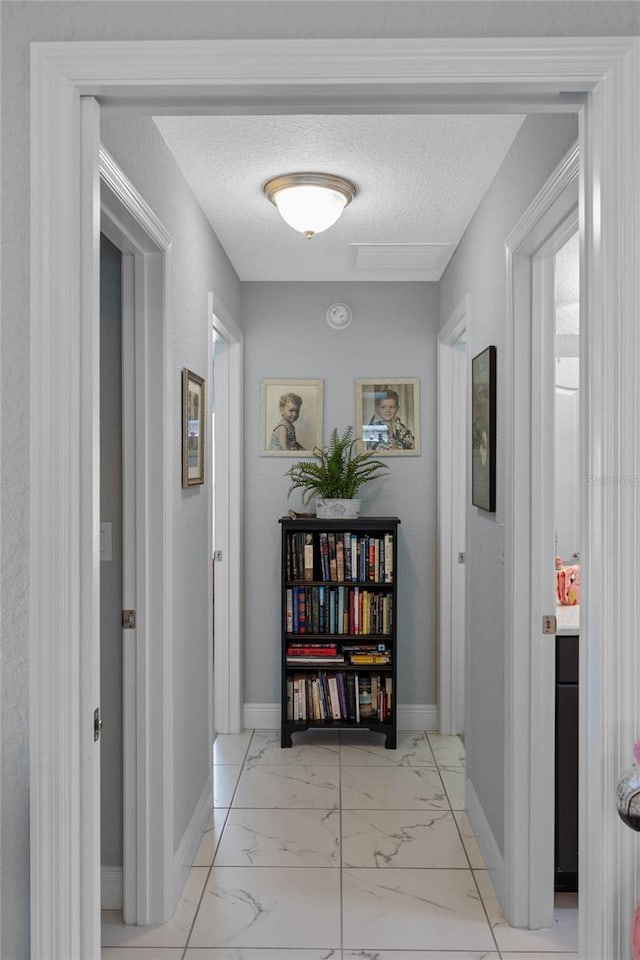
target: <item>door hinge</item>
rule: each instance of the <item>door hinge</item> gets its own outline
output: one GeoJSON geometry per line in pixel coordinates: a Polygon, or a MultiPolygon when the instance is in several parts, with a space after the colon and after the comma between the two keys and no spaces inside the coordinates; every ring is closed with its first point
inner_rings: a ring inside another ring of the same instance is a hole
{"type": "Polygon", "coordinates": [[[94,710],[94,722],[93,726],[94,734],[94,741],[98,741],[100,737],[103,725],[103,721],[100,715],[100,709],[99,707],[94,710]]]}
{"type": "Polygon", "coordinates": [[[122,629],[135,629],[136,625],[136,611],[131,609],[126,609],[122,611],[122,629]]]}
{"type": "Polygon", "coordinates": [[[466,562],[466,556],[465,552],[459,552],[458,555],[458,564],[465,564],[466,562]]]}
{"type": "Polygon", "coordinates": [[[543,615],[542,620],[542,634],[547,635],[556,634],[557,630],[557,620],[555,615],[543,615]]]}
{"type": "Polygon", "coordinates": [[[214,555],[213,557],[214,561],[222,561],[223,559],[223,551],[221,550],[216,550],[214,551],[214,555]]]}

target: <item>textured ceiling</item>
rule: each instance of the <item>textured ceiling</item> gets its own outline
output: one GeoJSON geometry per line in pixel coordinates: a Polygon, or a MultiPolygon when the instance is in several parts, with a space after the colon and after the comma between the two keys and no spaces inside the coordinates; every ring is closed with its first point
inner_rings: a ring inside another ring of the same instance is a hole
{"type": "Polygon", "coordinates": [[[438,280],[522,123],[523,116],[444,116],[290,116],[156,117],[155,122],[242,280],[322,281],[353,280],[438,280]],[[352,179],[359,192],[336,225],[309,241],[288,227],[262,193],[262,184],[276,175],[307,170],[334,173],[352,179]]]}

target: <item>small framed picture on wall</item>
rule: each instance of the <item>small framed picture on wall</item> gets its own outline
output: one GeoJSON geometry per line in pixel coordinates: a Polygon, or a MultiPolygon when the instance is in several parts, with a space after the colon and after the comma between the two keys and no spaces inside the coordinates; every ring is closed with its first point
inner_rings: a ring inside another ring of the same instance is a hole
{"type": "Polygon", "coordinates": [[[496,506],[496,346],[489,346],[472,360],[472,504],[488,512],[495,512],[496,506]]]}
{"type": "Polygon", "coordinates": [[[204,379],[186,368],[182,369],[182,487],[204,484],[205,399],[205,384],[204,379]]]}
{"type": "Polygon", "coordinates": [[[400,456],[420,456],[420,413],[419,378],[356,379],[356,402],[357,434],[361,438],[360,445],[363,450],[371,450],[381,455],[400,456]]]}
{"type": "Polygon", "coordinates": [[[323,379],[292,379],[262,379],[260,386],[260,420],[261,426],[260,455],[286,457],[311,455],[315,447],[321,447],[323,440],[323,379]]]}

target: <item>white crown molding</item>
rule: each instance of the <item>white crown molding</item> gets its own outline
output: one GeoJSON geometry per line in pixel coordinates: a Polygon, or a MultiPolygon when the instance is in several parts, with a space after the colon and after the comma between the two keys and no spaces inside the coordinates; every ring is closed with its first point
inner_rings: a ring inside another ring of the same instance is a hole
{"type": "Polygon", "coordinates": [[[171,245],[171,236],[154,212],[103,145],[99,147],[99,172],[102,185],[110,190],[120,203],[135,220],[145,233],[160,250],[167,250],[171,245]]]}

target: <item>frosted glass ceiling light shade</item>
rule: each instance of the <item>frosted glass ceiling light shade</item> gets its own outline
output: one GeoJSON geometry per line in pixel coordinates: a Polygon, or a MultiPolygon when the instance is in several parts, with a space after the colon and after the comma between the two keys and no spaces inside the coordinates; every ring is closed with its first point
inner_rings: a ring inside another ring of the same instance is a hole
{"type": "Polygon", "coordinates": [[[294,173],[277,177],[264,184],[263,190],[268,199],[277,207],[284,220],[294,229],[304,234],[308,239],[332,226],[339,218],[343,210],[357,194],[355,185],[342,177],[318,173],[294,173]]]}

